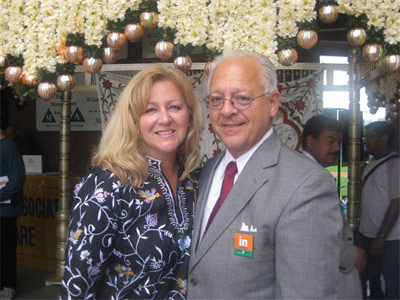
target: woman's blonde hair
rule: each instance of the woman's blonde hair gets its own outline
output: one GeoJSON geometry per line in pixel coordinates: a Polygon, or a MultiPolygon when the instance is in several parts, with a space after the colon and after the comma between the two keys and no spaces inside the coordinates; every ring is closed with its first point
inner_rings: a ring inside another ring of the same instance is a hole
{"type": "Polygon", "coordinates": [[[202,113],[200,103],[189,80],[184,73],[172,67],[160,63],[151,66],[143,70],[132,78],[121,94],[113,113],[106,126],[100,142],[98,152],[93,159],[93,165],[110,169],[120,180],[124,184],[139,187],[145,180],[148,176],[148,165],[144,142],[140,134],[139,120],[145,111],[149,98],[150,89],[155,82],[162,81],[171,81],[181,92],[184,98],[190,114],[190,122],[186,138],[180,146],[178,150],[178,160],[183,164],[183,171],[179,179],[180,181],[187,177],[198,165],[200,157],[199,141],[202,129],[202,113]]]}

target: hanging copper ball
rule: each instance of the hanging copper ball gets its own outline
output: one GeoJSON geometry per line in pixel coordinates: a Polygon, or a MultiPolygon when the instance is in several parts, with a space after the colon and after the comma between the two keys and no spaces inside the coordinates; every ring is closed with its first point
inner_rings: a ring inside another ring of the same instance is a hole
{"type": "Polygon", "coordinates": [[[93,74],[97,73],[101,70],[102,66],[102,60],[99,58],[89,57],[91,58],[85,58],[83,64],[83,68],[86,73],[93,74]]]}
{"type": "Polygon", "coordinates": [[[74,64],[81,64],[84,58],[84,51],[83,47],[79,46],[68,46],[64,51],[64,56],[67,61],[74,64]]]}
{"type": "Polygon", "coordinates": [[[367,37],[367,35],[365,31],[362,27],[358,27],[356,28],[350,29],[347,34],[347,40],[350,45],[356,47],[362,46],[365,42],[367,37]]]}
{"type": "Polygon", "coordinates": [[[384,53],[384,49],[382,45],[377,43],[368,43],[363,46],[362,55],[365,60],[369,62],[375,62],[379,61],[379,59],[383,57],[384,53]]]}
{"type": "Polygon", "coordinates": [[[142,12],[140,15],[140,23],[143,28],[149,29],[153,29],[157,27],[158,20],[158,16],[156,12],[142,12]]]}
{"type": "Polygon", "coordinates": [[[34,86],[38,84],[38,78],[37,74],[33,73],[27,73],[22,76],[22,83],[28,86],[34,86]]]}
{"type": "Polygon", "coordinates": [[[48,82],[40,82],[37,89],[38,94],[40,97],[41,98],[45,100],[50,100],[55,97],[55,96],[57,92],[57,87],[55,84],[48,82]]]}
{"type": "Polygon", "coordinates": [[[70,91],[75,87],[76,83],[76,79],[74,75],[68,74],[62,74],[64,75],[59,75],[57,78],[57,86],[58,90],[63,91],[70,91]]]}
{"type": "Polygon", "coordinates": [[[116,50],[120,49],[122,47],[126,44],[126,38],[124,33],[116,32],[112,32],[108,34],[107,39],[107,44],[111,49],[116,50]]]}
{"type": "Polygon", "coordinates": [[[14,84],[20,82],[22,78],[22,74],[23,70],[22,67],[18,66],[10,66],[6,68],[5,73],[5,77],[7,81],[14,84]]]}
{"type": "Polygon", "coordinates": [[[298,32],[297,37],[297,42],[299,46],[305,49],[309,49],[313,47],[317,44],[318,40],[318,34],[313,30],[302,30],[298,32]]]}
{"type": "Polygon", "coordinates": [[[4,67],[5,66],[6,54],[2,53],[0,55],[0,67],[4,67]]]}
{"type": "Polygon", "coordinates": [[[293,48],[289,48],[291,49],[284,49],[279,51],[278,53],[278,57],[279,63],[280,63],[285,66],[290,66],[296,63],[298,59],[298,55],[297,51],[293,48]]]}
{"type": "Polygon", "coordinates": [[[204,72],[207,77],[208,77],[212,69],[213,64],[212,61],[207,61],[204,66],[204,72]]]}
{"type": "Polygon", "coordinates": [[[144,32],[143,28],[140,24],[130,23],[132,24],[128,24],[125,26],[124,33],[127,39],[131,42],[135,42],[139,41],[142,37],[144,32]]]}
{"type": "Polygon", "coordinates": [[[318,13],[319,19],[324,23],[331,24],[329,23],[334,23],[338,18],[339,13],[336,5],[326,5],[319,8],[318,13]]]}
{"type": "Polygon", "coordinates": [[[174,45],[172,42],[162,40],[162,41],[157,42],[157,43],[155,46],[155,52],[156,56],[162,60],[166,60],[170,59],[173,55],[174,45]]]}
{"type": "Polygon", "coordinates": [[[191,56],[180,56],[174,59],[174,67],[180,70],[185,73],[186,73],[191,69],[192,63],[192,59],[189,57],[191,56]]]}
{"type": "Polygon", "coordinates": [[[104,64],[112,64],[116,62],[118,58],[118,56],[117,52],[109,47],[105,47],[107,48],[103,48],[103,51],[102,60],[104,64]]]}
{"type": "Polygon", "coordinates": [[[393,55],[388,55],[384,56],[383,61],[383,65],[386,71],[391,72],[395,72],[399,70],[400,70],[400,54],[391,54],[393,55]]]}

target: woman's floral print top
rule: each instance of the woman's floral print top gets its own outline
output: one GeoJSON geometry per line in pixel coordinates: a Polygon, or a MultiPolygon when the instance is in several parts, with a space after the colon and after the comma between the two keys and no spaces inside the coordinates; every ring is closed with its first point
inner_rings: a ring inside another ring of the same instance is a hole
{"type": "Polygon", "coordinates": [[[62,285],[62,298],[101,299],[185,299],[187,284],[187,273],[192,234],[194,202],[198,184],[189,178],[178,184],[177,199],[174,199],[171,187],[161,171],[161,162],[149,157],[149,176],[140,188],[135,188],[121,184],[117,177],[109,170],[96,167],[76,186],[72,204],[66,252],[65,270],[62,285]]]}

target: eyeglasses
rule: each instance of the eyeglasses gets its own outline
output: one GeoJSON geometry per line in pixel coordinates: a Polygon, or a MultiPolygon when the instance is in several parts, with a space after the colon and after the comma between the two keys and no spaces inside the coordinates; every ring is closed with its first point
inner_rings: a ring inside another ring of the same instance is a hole
{"type": "Polygon", "coordinates": [[[223,108],[224,104],[224,100],[230,100],[234,108],[240,110],[248,109],[253,101],[267,94],[268,93],[264,93],[260,95],[255,97],[250,97],[245,95],[239,94],[233,95],[230,99],[228,98],[223,98],[222,96],[218,95],[210,95],[206,96],[203,100],[206,104],[208,108],[215,110],[218,110],[223,108]]]}

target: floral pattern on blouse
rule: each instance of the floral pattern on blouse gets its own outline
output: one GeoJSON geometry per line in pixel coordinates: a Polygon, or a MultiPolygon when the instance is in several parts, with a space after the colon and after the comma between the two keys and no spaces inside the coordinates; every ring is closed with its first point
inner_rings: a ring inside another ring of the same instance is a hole
{"type": "Polygon", "coordinates": [[[66,252],[66,259],[62,284],[61,298],[68,299],[185,299],[187,286],[187,273],[193,226],[193,211],[197,182],[189,178],[178,184],[177,199],[174,199],[171,187],[161,171],[161,162],[148,157],[149,169],[149,176],[139,189],[121,184],[117,177],[109,170],[95,167],[76,186],[72,203],[66,252]]]}

